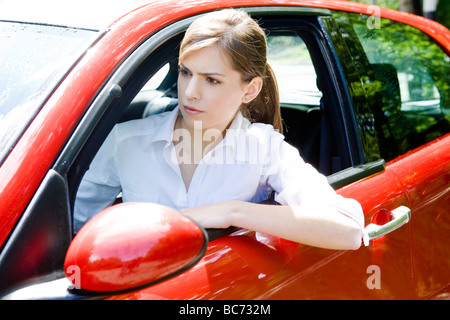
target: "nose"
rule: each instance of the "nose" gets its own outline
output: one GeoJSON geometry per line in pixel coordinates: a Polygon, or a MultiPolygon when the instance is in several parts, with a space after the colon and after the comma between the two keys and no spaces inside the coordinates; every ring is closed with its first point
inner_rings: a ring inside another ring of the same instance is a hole
{"type": "Polygon", "coordinates": [[[200,99],[199,80],[194,76],[187,81],[187,85],[185,91],[186,98],[191,101],[197,101],[200,99]]]}

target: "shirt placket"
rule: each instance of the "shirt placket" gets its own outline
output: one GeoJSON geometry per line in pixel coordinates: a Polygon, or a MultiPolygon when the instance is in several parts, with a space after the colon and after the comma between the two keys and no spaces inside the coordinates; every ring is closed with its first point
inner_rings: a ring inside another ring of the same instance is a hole
{"type": "Polygon", "coordinates": [[[164,148],[163,155],[164,159],[171,170],[175,171],[178,181],[172,185],[178,186],[178,190],[173,190],[177,201],[173,202],[178,204],[179,208],[185,208],[190,207],[189,199],[188,194],[186,191],[182,176],[181,175],[181,171],[179,166],[176,160],[175,148],[173,144],[168,142],[164,148]]]}
{"type": "Polygon", "coordinates": [[[214,174],[210,171],[215,169],[212,168],[218,168],[214,165],[221,159],[219,158],[223,156],[225,146],[222,140],[220,143],[211,150],[202,158],[197,167],[192,178],[189,189],[187,192],[188,199],[187,199],[190,207],[196,206],[203,201],[200,197],[205,196],[206,190],[210,190],[207,192],[212,192],[213,188],[217,189],[217,185],[211,185],[211,179],[209,179],[208,174],[214,174]]]}

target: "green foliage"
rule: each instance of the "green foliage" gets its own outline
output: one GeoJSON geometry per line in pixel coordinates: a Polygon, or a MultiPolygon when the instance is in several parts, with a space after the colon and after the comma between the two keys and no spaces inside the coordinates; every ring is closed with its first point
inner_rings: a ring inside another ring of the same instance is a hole
{"type": "Polygon", "coordinates": [[[450,1],[446,0],[440,0],[437,6],[436,16],[436,20],[445,26],[449,29],[450,29],[450,1]]]}
{"type": "Polygon", "coordinates": [[[274,61],[285,64],[298,65],[311,63],[311,59],[309,55],[309,51],[307,50],[306,46],[300,37],[291,35],[282,36],[270,37],[267,38],[268,46],[269,60],[274,61]]]}
{"type": "MultiPolygon", "coordinates": [[[[436,12],[436,21],[442,24],[450,29],[450,0],[438,0],[436,12]]],[[[399,0],[376,0],[375,2],[378,6],[396,10],[400,10],[399,0]]],[[[369,4],[373,4],[373,0],[351,0],[357,2],[369,4]]]]}
{"type": "MultiPolygon", "coordinates": [[[[380,6],[381,7],[397,10],[399,10],[399,0],[376,0],[376,5],[380,6]]],[[[373,4],[373,1],[371,0],[351,0],[353,1],[368,4],[373,4]]]]}
{"type": "MultiPolygon", "coordinates": [[[[410,26],[386,19],[380,19],[379,28],[369,28],[367,24],[369,16],[341,12],[334,15],[339,25],[342,34],[359,74],[356,80],[346,74],[354,103],[357,104],[365,98],[370,104],[383,158],[387,160],[414,148],[450,131],[450,59],[429,37],[419,30],[410,26]],[[357,89],[362,84],[363,92],[357,89]]],[[[364,113],[365,119],[369,115],[364,113]]]]}

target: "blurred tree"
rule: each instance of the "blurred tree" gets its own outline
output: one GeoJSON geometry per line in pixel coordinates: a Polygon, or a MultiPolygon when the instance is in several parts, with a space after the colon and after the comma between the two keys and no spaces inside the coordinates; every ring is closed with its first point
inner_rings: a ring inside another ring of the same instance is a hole
{"type": "Polygon", "coordinates": [[[396,10],[404,11],[426,16],[428,18],[434,19],[445,26],[450,29],[450,0],[351,0],[354,1],[379,6],[396,10]],[[435,8],[435,12],[429,12],[430,8],[435,8]]]}
{"type": "Polygon", "coordinates": [[[450,29],[450,1],[446,0],[441,0],[437,2],[436,16],[436,20],[445,26],[449,29],[450,29]]]}
{"type": "MultiPolygon", "coordinates": [[[[413,27],[387,19],[380,19],[380,28],[368,28],[367,24],[369,16],[342,12],[334,14],[346,46],[339,42],[338,36],[332,40],[337,45],[342,45],[336,51],[344,59],[343,67],[354,106],[357,121],[363,134],[374,132],[369,127],[372,123],[376,129],[380,156],[387,161],[434,139],[450,130],[450,66],[447,55],[423,32],[413,27]],[[433,106],[425,112],[423,108],[425,104],[433,106]],[[351,54],[350,59],[345,56],[345,49],[351,54]],[[349,69],[353,65],[356,71],[349,69]]],[[[367,136],[365,149],[373,153],[377,152],[377,148],[370,145],[372,136],[367,136]]]]}
{"type": "Polygon", "coordinates": [[[353,1],[367,4],[380,6],[381,7],[389,8],[390,9],[399,10],[399,0],[351,0],[349,1],[353,1]]]}
{"type": "Polygon", "coordinates": [[[412,13],[418,15],[422,15],[421,2],[420,0],[400,0],[399,7],[400,10],[406,12],[412,13]]]}
{"type": "Polygon", "coordinates": [[[423,0],[423,16],[430,19],[435,20],[436,20],[436,14],[437,4],[438,0],[423,0]]]}

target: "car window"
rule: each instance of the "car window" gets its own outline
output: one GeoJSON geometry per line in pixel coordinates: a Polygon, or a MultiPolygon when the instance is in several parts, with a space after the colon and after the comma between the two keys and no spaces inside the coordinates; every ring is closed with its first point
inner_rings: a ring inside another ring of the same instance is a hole
{"type": "Polygon", "coordinates": [[[146,83],[142,89],[142,91],[155,90],[157,90],[159,86],[160,86],[162,82],[168,74],[169,70],[169,63],[166,63],[150,80],[146,83]]]}
{"type": "Polygon", "coordinates": [[[268,52],[268,61],[275,73],[279,88],[281,104],[288,104],[308,106],[318,106],[322,95],[317,86],[316,75],[309,51],[305,43],[301,37],[295,33],[272,33],[267,36],[268,52]]]}
{"type": "Polygon", "coordinates": [[[300,33],[292,31],[270,31],[267,37],[268,62],[275,74],[278,85],[280,100],[281,113],[283,121],[283,133],[287,142],[298,149],[303,159],[327,175],[329,171],[320,169],[320,140],[321,115],[323,111],[320,107],[322,97],[322,93],[318,88],[316,71],[311,56],[310,50],[302,37],[300,33]]]}
{"type": "Polygon", "coordinates": [[[375,124],[378,135],[381,156],[386,160],[390,160],[406,152],[445,134],[450,132],[450,59],[446,54],[430,37],[414,27],[386,19],[380,19],[380,24],[376,27],[368,26],[369,16],[342,12],[335,12],[335,17],[357,69],[368,101],[374,116],[375,124]]]}
{"type": "MultiPolygon", "coordinates": [[[[267,38],[268,50],[268,62],[273,69],[276,75],[280,93],[280,102],[283,104],[309,106],[318,106],[322,95],[321,91],[317,87],[316,81],[317,77],[315,71],[308,48],[302,38],[295,33],[284,33],[279,33],[269,34],[267,38]]],[[[167,63],[154,75],[142,89],[142,91],[146,91],[157,90],[161,83],[168,74],[169,70],[169,63],[167,63]]]]}

